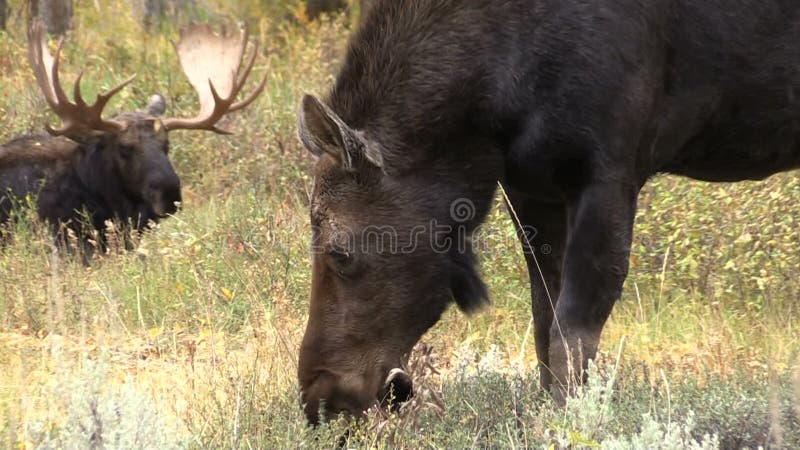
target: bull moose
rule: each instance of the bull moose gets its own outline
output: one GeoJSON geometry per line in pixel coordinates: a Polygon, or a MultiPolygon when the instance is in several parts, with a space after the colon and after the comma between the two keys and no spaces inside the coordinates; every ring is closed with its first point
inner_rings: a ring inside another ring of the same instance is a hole
{"type": "Polygon", "coordinates": [[[38,84],[49,106],[64,122],[59,130],[47,126],[48,135],[30,135],[15,139],[0,147],[0,226],[8,221],[17,202],[32,194],[35,198],[38,217],[49,222],[55,232],[70,230],[80,237],[87,237],[86,218],[93,230],[104,231],[106,221],[115,220],[139,230],[175,212],[181,199],[180,181],[168,157],[168,132],[176,130],[208,130],[222,134],[229,134],[215,125],[223,116],[248,106],[264,89],[266,78],[243,100],[235,102],[254,64],[258,48],[254,47],[242,71],[242,64],[248,44],[247,31],[215,33],[208,25],[194,23],[182,30],[179,42],[175,45],[182,67],[200,99],[200,111],[194,118],[162,118],[166,107],[164,97],[155,94],[144,111],[122,113],[112,118],[103,118],[102,113],[109,100],[131,81],[133,77],[97,97],[93,104],[87,104],[81,93],[81,73],[74,83],[74,100],[69,100],[59,81],[59,58],[63,42],[62,38],[54,57],[50,54],[42,24],[37,22],[30,27],[28,35],[28,55],[38,84]]]}
{"type": "Polygon", "coordinates": [[[574,0],[377,0],[352,38],[334,85],[324,102],[309,94],[302,99],[298,116],[300,139],[316,159],[310,209],[314,246],[309,317],[299,356],[299,380],[307,418],[314,424],[320,419],[318,412],[360,414],[394,388],[400,401],[413,393],[412,379],[400,369],[414,345],[452,302],[468,313],[487,303],[487,291],[478,274],[470,242],[444,249],[429,245],[432,219],[458,233],[473,231],[486,217],[499,181],[505,189],[520,230],[521,239],[530,275],[535,340],[542,385],[562,400],[581,381],[627,275],[638,192],[653,174],[670,173],[708,181],[759,179],[800,166],[800,109],[795,94],[800,91],[800,3],[795,0],[601,0],[589,2],[574,0]],[[393,229],[398,251],[386,251],[376,232],[365,237],[365,228],[393,229]],[[451,214],[453,205],[466,201],[475,208],[465,217],[451,214]],[[546,243],[551,250],[547,255],[532,252],[546,243]]]}

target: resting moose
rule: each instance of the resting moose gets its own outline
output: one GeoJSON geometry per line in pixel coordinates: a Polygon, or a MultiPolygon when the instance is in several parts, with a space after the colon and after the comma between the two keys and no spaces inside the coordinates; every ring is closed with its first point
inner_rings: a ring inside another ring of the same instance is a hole
{"type": "Polygon", "coordinates": [[[310,211],[314,243],[310,313],[299,357],[299,378],[307,417],[316,423],[322,400],[327,414],[343,412],[357,415],[380,400],[390,385],[410,396],[411,380],[400,370],[412,347],[452,301],[469,313],[487,302],[487,292],[477,272],[468,239],[446,248],[429,244],[442,226],[467,235],[484,220],[500,180],[524,231],[521,235],[530,274],[536,345],[542,383],[560,398],[596,354],[599,336],[626,279],[638,191],[654,173],[671,173],[709,181],[756,179],[800,166],[800,2],[793,0],[690,1],[686,0],[506,0],[377,0],[353,37],[336,81],[325,101],[306,95],[299,109],[299,133],[306,148],[317,157],[310,211]],[[365,229],[393,230],[394,244],[388,252],[384,233],[365,233],[365,229]],[[475,206],[468,215],[454,214],[462,204],[475,206]],[[532,252],[546,243],[553,250],[546,255],[532,252]]]}
{"type": "Polygon", "coordinates": [[[208,25],[194,24],[183,30],[176,48],[183,69],[198,94],[201,106],[197,116],[189,119],[160,117],[165,111],[165,102],[162,96],[154,96],[144,111],[122,113],[110,119],[101,116],[108,101],[134,78],[129,79],[98,97],[91,106],[84,101],[80,90],[81,74],[75,81],[73,102],[68,99],[59,82],[59,59],[62,41],[53,58],[49,52],[42,24],[36,23],[29,30],[28,54],[38,83],[50,108],[63,120],[63,128],[57,129],[47,128],[49,135],[34,135],[17,138],[0,147],[0,226],[8,221],[16,204],[30,194],[35,197],[38,216],[50,223],[54,231],[71,230],[81,237],[87,236],[83,214],[88,214],[91,227],[103,232],[106,220],[117,220],[138,230],[175,212],[181,197],[180,181],[168,157],[168,132],[183,129],[208,130],[223,134],[228,133],[216,127],[216,123],[226,114],[243,108],[250,104],[263,89],[266,77],[254,92],[239,102],[235,102],[253,66],[258,50],[254,48],[244,69],[239,73],[248,42],[246,31],[214,33],[208,25]]]}

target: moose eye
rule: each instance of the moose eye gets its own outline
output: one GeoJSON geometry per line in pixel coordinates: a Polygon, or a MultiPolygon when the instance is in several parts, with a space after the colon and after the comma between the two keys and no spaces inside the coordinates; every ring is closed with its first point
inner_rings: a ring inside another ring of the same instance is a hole
{"type": "Polygon", "coordinates": [[[348,251],[335,249],[328,252],[328,256],[331,262],[332,267],[340,277],[352,277],[355,273],[354,254],[348,251]]]}
{"type": "Polygon", "coordinates": [[[342,250],[331,250],[328,254],[331,259],[338,265],[346,265],[351,260],[352,256],[349,252],[342,250]]]}

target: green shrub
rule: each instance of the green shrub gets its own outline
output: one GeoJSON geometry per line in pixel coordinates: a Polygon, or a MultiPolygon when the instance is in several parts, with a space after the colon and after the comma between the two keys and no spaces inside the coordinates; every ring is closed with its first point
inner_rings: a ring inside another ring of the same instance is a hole
{"type": "Polygon", "coordinates": [[[82,371],[56,380],[44,393],[55,418],[50,422],[30,422],[27,427],[27,441],[42,449],[177,449],[186,447],[188,439],[180,434],[178,427],[170,423],[155,407],[150,398],[138,391],[134,383],[129,380],[120,385],[109,383],[102,363],[86,360],[82,371]]]}

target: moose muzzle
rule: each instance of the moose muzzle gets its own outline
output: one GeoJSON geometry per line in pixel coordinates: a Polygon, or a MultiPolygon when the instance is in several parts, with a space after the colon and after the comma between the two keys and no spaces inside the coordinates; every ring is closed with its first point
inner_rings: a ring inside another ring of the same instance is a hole
{"type": "Polygon", "coordinates": [[[372,394],[364,391],[362,383],[355,383],[355,378],[340,377],[327,372],[320,373],[309,385],[304,387],[302,398],[304,405],[305,413],[310,424],[317,425],[321,418],[319,414],[321,408],[325,419],[329,420],[341,413],[357,418],[363,415],[364,411],[375,405],[389,408],[393,411],[397,411],[402,404],[413,397],[413,382],[407,373],[401,369],[395,368],[390,371],[377,390],[372,390],[372,394]]]}
{"type": "Polygon", "coordinates": [[[413,396],[413,383],[409,375],[403,370],[399,368],[395,368],[390,371],[385,380],[381,397],[381,406],[389,406],[392,411],[397,411],[402,404],[410,400],[413,396]]]}

